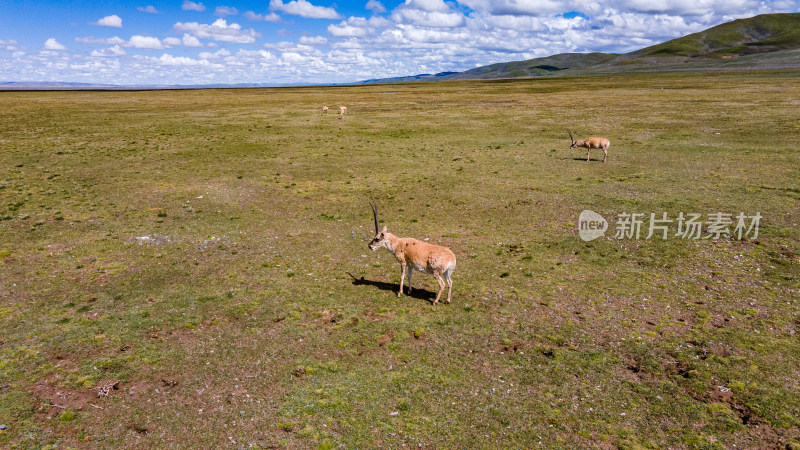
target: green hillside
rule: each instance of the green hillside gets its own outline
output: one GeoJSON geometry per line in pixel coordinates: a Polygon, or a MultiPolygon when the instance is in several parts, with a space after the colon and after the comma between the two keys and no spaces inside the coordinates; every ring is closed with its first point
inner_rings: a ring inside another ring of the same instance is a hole
{"type": "Polygon", "coordinates": [[[378,80],[370,80],[363,83],[512,78],[567,75],[587,75],[605,73],[676,71],[696,70],[800,68],[800,13],[769,14],[731,21],[702,31],[626,54],[594,53],[568,53],[527,60],[497,63],[460,72],[449,72],[432,75],[426,74],[378,80]]]}
{"type": "Polygon", "coordinates": [[[696,56],[727,57],[800,48],[800,13],[793,14],[771,14],[736,20],[719,25],[706,30],[633,52],[631,55],[642,56],[696,56]]]}
{"type": "Polygon", "coordinates": [[[527,60],[493,64],[450,75],[448,79],[482,79],[550,75],[569,68],[582,68],[608,62],[616,58],[616,54],[600,53],[566,53],[527,60]]]}

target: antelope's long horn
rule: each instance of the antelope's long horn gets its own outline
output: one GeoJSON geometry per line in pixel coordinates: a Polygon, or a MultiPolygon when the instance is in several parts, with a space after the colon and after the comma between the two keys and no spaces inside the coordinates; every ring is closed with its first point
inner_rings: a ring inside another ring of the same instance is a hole
{"type": "Polygon", "coordinates": [[[575,143],[574,138],[570,130],[567,130],[569,134],[571,141],[571,143],[575,143]]]}
{"type": "Polygon", "coordinates": [[[374,201],[370,200],[370,205],[372,209],[374,218],[375,231],[375,235],[377,236],[379,232],[378,218],[377,209],[377,205],[372,202],[374,201]]]}

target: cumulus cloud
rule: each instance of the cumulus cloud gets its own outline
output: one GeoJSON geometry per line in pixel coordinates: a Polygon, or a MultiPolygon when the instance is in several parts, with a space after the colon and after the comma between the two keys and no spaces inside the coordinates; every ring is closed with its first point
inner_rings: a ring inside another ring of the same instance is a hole
{"type": "Polygon", "coordinates": [[[140,35],[134,35],[128,41],[117,36],[109,38],[99,38],[91,37],[75,38],[76,42],[94,44],[112,45],[118,47],[129,47],[142,49],[159,50],[182,45],[188,47],[203,47],[202,42],[195,36],[185,33],[182,38],[174,37],[167,37],[162,40],[156,37],[140,35]]]}
{"type": "Polygon", "coordinates": [[[185,33],[182,38],[181,42],[184,46],[189,47],[203,47],[203,45],[199,39],[198,38],[187,33],[185,33]]]}
{"type": "Polygon", "coordinates": [[[368,10],[370,10],[377,14],[385,13],[386,12],[386,8],[385,7],[380,1],[376,0],[370,0],[366,3],[365,8],[368,10]]]}
{"type": "Polygon", "coordinates": [[[184,0],[182,7],[183,10],[192,11],[196,11],[200,12],[204,11],[206,7],[201,3],[196,3],[190,0],[184,0]]]}
{"type": "Polygon", "coordinates": [[[495,15],[521,15],[525,16],[529,15],[534,16],[552,15],[558,13],[564,13],[569,7],[566,1],[554,0],[502,0],[500,1],[494,1],[490,2],[490,12],[495,15]]]}
{"type": "Polygon", "coordinates": [[[161,44],[166,48],[178,46],[182,45],[181,44],[181,39],[180,39],[176,37],[169,37],[162,40],[161,39],[161,44]]]}
{"type": "Polygon", "coordinates": [[[267,43],[263,45],[267,48],[271,48],[283,52],[289,52],[301,54],[320,54],[314,47],[307,45],[302,44],[298,44],[291,42],[280,42],[276,43],[267,43]]]}
{"type": "Polygon", "coordinates": [[[224,17],[227,16],[232,15],[236,15],[239,13],[238,12],[237,8],[233,7],[221,6],[217,6],[215,9],[215,15],[224,17]]]}
{"type": "Polygon", "coordinates": [[[249,20],[254,21],[275,22],[279,22],[281,19],[279,15],[273,12],[267,14],[261,15],[263,14],[258,14],[252,11],[247,11],[242,15],[249,20]]]}
{"type": "Polygon", "coordinates": [[[150,5],[143,7],[140,6],[136,9],[142,12],[151,13],[155,14],[159,12],[158,11],[154,6],[150,5]]]}
{"type": "Polygon", "coordinates": [[[210,39],[224,42],[241,44],[252,43],[261,35],[252,29],[243,29],[239,24],[233,23],[228,25],[226,19],[218,19],[210,25],[195,22],[185,23],[179,22],[174,25],[174,29],[181,31],[185,31],[196,37],[206,39],[210,39]]]}
{"type": "Polygon", "coordinates": [[[757,0],[658,0],[651,1],[643,0],[624,0],[618,4],[618,7],[624,11],[647,13],[664,13],[672,15],[687,16],[701,16],[711,14],[724,15],[742,11],[757,9],[761,2],[757,0]]]}
{"type": "Polygon", "coordinates": [[[293,0],[284,4],[282,0],[270,0],[270,10],[283,12],[287,14],[300,16],[305,18],[324,19],[339,19],[342,17],[331,7],[316,6],[305,0],[293,0]]]}
{"type": "Polygon", "coordinates": [[[231,52],[225,49],[221,49],[214,53],[208,52],[200,52],[198,55],[199,58],[204,59],[214,59],[223,58],[231,55],[231,52]]]}
{"type": "Polygon", "coordinates": [[[130,39],[126,44],[128,46],[141,49],[165,49],[168,45],[163,44],[159,39],[155,37],[138,35],[133,35],[130,39]]]}
{"type": "Polygon", "coordinates": [[[302,64],[307,61],[307,57],[295,52],[285,52],[281,54],[281,59],[285,62],[292,64],[302,64]]]}
{"type": "Polygon", "coordinates": [[[395,22],[411,24],[419,26],[448,28],[464,26],[465,18],[463,14],[453,10],[442,0],[406,0],[403,4],[399,5],[392,13],[392,18],[395,22]]]}
{"type": "Polygon", "coordinates": [[[4,40],[0,39],[0,50],[11,51],[16,51],[17,49],[18,41],[14,40],[4,40]]]}
{"type": "Polygon", "coordinates": [[[111,15],[102,18],[95,22],[89,23],[92,25],[112,27],[121,28],[122,26],[122,19],[117,15],[111,15]]]}
{"type": "Polygon", "coordinates": [[[65,50],[68,48],[58,42],[55,38],[48,38],[43,45],[43,49],[46,50],[50,50],[54,51],[61,50],[65,50]]]}
{"type": "Polygon", "coordinates": [[[312,45],[322,45],[328,43],[328,39],[323,36],[301,36],[298,42],[301,44],[312,45]]]}
{"type": "Polygon", "coordinates": [[[118,45],[108,48],[99,50],[95,50],[91,52],[91,56],[100,57],[116,57],[123,56],[127,54],[124,49],[123,49],[118,45]]]}
{"type": "Polygon", "coordinates": [[[80,37],[75,38],[75,42],[96,44],[111,45],[127,45],[127,41],[121,38],[115,36],[111,38],[80,37]]]}
{"type": "Polygon", "coordinates": [[[205,59],[195,59],[187,57],[178,57],[164,53],[157,61],[159,64],[167,66],[204,66],[214,68],[223,68],[224,66],[220,64],[213,63],[205,59]]]}
{"type": "Polygon", "coordinates": [[[329,25],[328,32],[332,35],[338,37],[362,37],[370,34],[374,34],[379,28],[392,26],[392,22],[380,16],[374,16],[369,19],[358,17],[351,17],[345,21],[335,25],[329,25]]]}

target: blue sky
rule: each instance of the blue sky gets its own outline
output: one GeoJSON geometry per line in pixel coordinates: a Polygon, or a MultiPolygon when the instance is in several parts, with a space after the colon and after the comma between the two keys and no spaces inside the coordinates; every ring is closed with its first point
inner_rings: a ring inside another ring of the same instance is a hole
{"type": "Polygon", "coordinates": [[[264,83],[270,85],[353,82],[366,79],[463,70],[497,62],[527,59],[566,52],[626,52],[688,34],[734,19],[765,13],[800,12],[800,0],[625,0],[613,2],[605,0],[361,0],[356,1],[288,0],[243,1],[239,0],[159,0],[51,1],[0,0],[0,81],[55,81],[127,85],[264,83]]]}

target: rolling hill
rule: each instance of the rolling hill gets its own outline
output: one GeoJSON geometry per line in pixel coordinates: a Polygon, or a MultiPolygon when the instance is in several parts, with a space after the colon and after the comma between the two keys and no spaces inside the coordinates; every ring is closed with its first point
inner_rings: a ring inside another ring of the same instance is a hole
{"type": "Polygon", "coordinates": [[[625,54],[599,53],[568,53],[533,59],[492,64],[460,72],[449,72],[363,81],[367,83],[510,78],[562,75],[579,75],[632,72],[702,70],[800,68],[800,13],[783,14],[768,14],[727,22],[709,29],[625,54]]]}

